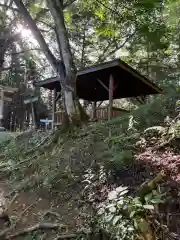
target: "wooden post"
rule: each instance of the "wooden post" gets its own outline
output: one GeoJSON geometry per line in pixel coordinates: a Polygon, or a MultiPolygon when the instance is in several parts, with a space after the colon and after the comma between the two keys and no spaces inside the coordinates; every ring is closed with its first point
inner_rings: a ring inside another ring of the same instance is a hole
{"type": "Polygon", "coordinates": [[[57,93],[56,95],[56,89],[53,90],[52,106],[52,131],[54,128],[55,119],[56,105],[56,97],[57,93]]]}
{"type": "Polygon", "coordinates": [[[92,119],[96,119],[96,101],[92,103],[92,119]]]}
{"type": "Polygon", "coordinates": [[[108,114],[108,120],[110,120],[112,116],[112,112],[113,100],[113,90],[114,82],[113,77],[114,76],[110,75],[109,82],[109,99],[108,114]]]}
{"type": "MultiPolygon", "coordinates": [[[[45,126],[46,132],[48,129],[48,123],[46,121],[45,126]]],[[[45,119],[48,120],[48,118],[45,119]]]]}
{"type": "Polygon", "coordinates": [[[34,127],[35,129],[35,119],[34,106],[33,102],[31,102],[32,118],[32,129],[34,127]]]}
{"type": "Polygon", "coordinates": [[[4,90],[2,87],[1,89],[0,92],[1,90],[0,103],[0,126],[3,127],[3,118],[4,104],[4,90]]]}

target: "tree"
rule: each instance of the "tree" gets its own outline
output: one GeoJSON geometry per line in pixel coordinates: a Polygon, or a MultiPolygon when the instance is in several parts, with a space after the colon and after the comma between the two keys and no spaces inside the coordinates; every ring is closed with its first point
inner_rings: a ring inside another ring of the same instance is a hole
{"type": "Polygon", "coordinates": [[[16,5],[23,16],[26,23],[27,23],[39,44],[41,48],[54,70],[59,76],[63,94],[64,98],[65,108],[70,121],[73,122],[79,121],[82,115],[81,113],[82,109],[80,111],[80,105],[76,95],[75,74],[75,69],[69,44],[69,41],[64,21],[63,6],[60,1],[52,0],[54,1],[48,1],[48,5],[56,26],[58,41],[59,39],[59,49],[61,56],[62,60],[57,60],[49,48],[36,24],[36,22],[34,21],[21,0],[14,0],[16,5]]]}
{"type": "MultiPolygon", "coordinates": [[[[75,79],[76,69],[93,64],[102,62],[122,55],[118,53],[120,49],[127,52],[129,56],[125,60],[129,63],[137,68],[150,77],[154,75],[159,80],[163,82],[168,72],[173,72],[174,67],[178,67],[178,62],[170,64],[171,54],[178,42],[178,24],[170,22],[171,17],[169,11],[174,11],[174,5],[179,0],[167,1],[164,3],[160,0],[146,1],[148,0],[129,1],[125,0],[121,1],[116,0],[112,1],[106,0],[91,0],[87,1],[81,0],[75,1],[71,0],[62,2],[55,0],[46,2],[39,0],[35,1],[25,0],[15,0],[16,5],[8,6],[11,11],[18,21],[14,26],[23,25],[26,29],[28,24],[40,46],[40,50],[38,55],[34,50],[31,55],[35,56],[38,69],[40,74],[46,76],[46,70],[49,64],[45,64],[41,59],[43,53],[55,71],[60,77],[65,104],[71,122],[74,115],[76,119],[80,115],[79,108],[79,103],[76,98],[75,79]],[[166,69],[159,64],[166,65],[166,69]],[[176,36],[172,39],[172,35],[176,36]]],[[[29,44],[26,50],[30,50],[29,44]]]]}

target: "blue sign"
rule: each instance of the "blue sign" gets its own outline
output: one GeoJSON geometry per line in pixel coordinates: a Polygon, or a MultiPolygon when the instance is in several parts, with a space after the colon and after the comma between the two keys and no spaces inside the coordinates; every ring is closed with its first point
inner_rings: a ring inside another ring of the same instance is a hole
{"type": "Polygon", "coordinates": [[[43,123],[48,124],[54,122],[52,120],[44,119],[40,119],[40,122],[43,123]]]}

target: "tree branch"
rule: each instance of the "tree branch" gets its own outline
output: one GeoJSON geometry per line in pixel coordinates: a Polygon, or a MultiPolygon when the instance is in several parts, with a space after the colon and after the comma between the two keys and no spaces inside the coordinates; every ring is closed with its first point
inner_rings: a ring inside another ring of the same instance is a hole
{"type": "MultiPolygon", "coordinates": [[[[116,46],[115,49],[114,49],[110,52],[105,54],[105,52],[99,56],[98,61],[98,62],[102,62],[106,60],[107,57],[112,55],[113,54],[117,51],[121,49],[121,48],[125,46],[125,45],[135,34],[135,32],[133,32],[133,33],[129,35],[126,39],[120,46],[116,46]]],[[[108,48],[105,49],[108,50],[108,48]]]]}
{"type": "Polygon", "coordinates": [[[43,16],[45,15],[43,14],[46,14],[49,10],[50,9],[42,8],[41,9],[37,14],[34,20],[37,21],[43,16]]]}
{"type": "Polygon", "coordinates": [[[25,49],[19,52],[15,52],[12,54],[20,55],[18,54],[22,54],[29,51],[41,51],[43,50],[39,48],[36,48],[32,49],[25,49]]]}
{"type": "Polygon", "coordinates": [[[0,41],[6,41],[4,42],[11,41],[9,42],[13,41],[17,41],[19,38],[19,33],[15,33],[17,34],[11,35],[12,34],[5,35],[1,37],[0,36],[0,41]]]}
{"type": "Polygon", "coordinates": [[[23,0],[14,0],[14,1],[20,12],[23,15],[24,19],[24,20],[29,27],[31,29],[32,33],[36,39],[49,62],[55,71],[57,70],[56,67],[57,67],[56,63],[57,61],[54,55],[53,55],[46,42],[44,39],[44,38],[37,26],[35,21],[34,21],[24,5],[22,1],[23,0]]]}
{"type": "Polygon", "coordinates": [[[0,3],[0,7],[6,7],[11,10],[17,12],[19,12],[19,9],[18,8],[14,8],[10,6],[8,6],[4,4],[0,3]]]}
{"type": "Polygon", "coordinates": [[[73,4],[76,0],[68,0],[70,1],[66,1],[68,2],[63,5],[63,9],[64,9],[68,7],[73,4]]]}
{"type": "Polygon", "coordinates": [[[36,20],[36,23],[40,23],[45,25],[50,28],[54,29],[54,26],[45,22],[41,20],[36,20]]]}

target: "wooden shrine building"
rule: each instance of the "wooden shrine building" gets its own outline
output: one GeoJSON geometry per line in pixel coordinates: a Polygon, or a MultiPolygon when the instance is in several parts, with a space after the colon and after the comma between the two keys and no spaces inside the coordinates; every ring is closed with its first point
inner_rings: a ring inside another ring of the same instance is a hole
{"type": "Polygon", "coordinates": [[[13,94],[19,90],[17,88],[13,88],[9,86],[6,86],[0,85],[0,127],[3,127],[4,111],[4,103],[7,102],[11,102],[12,100],[13,94]]]}
{"type": "MultiPolygon", "coordinates": [[[[85,68],[77,73],[76,83],[77,95],[81,99],[93,102],[94,109],[97,102],[109,100],[108,113],[103,117],[99,113],[100,118],[106,119],[108,114],[109,117],[118,115],[121,113],[121,109],[118,110],[117,108],[113,110],[113,100],[116,99],[143,96],[154,94],[159,94],[163,91],[156,85],[120,59],[117,59],[112,61],[85,68]]],[[[44,89],[54,90],[56,94],[61,91],[61,85],[60,87],[59,77],[54,77],[35,83],[36,86],[46,88],[44,89]]],[[[53,118],[55,122],[60,122],[64,116],[56,117],[57,113],[55,113],[55,119],[53,118]]],[[[59,114],[63,115],[63,111],[59,114]]]]}

